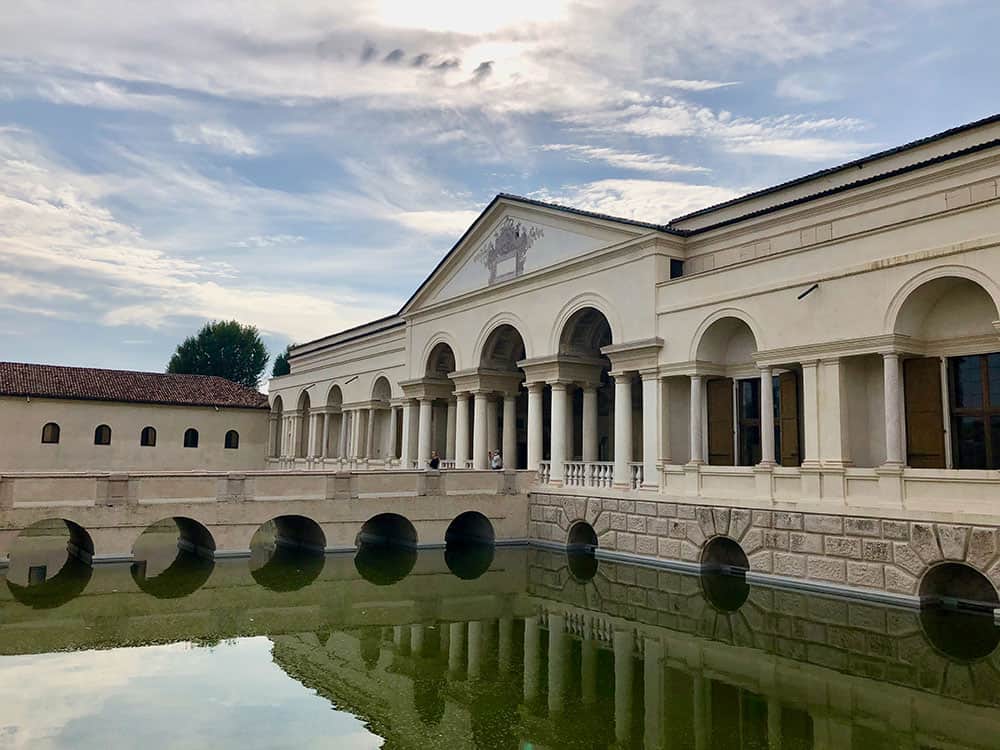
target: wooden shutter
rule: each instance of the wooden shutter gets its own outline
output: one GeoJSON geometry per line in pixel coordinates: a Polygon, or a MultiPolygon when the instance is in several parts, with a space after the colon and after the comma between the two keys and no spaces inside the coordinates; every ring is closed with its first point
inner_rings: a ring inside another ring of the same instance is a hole
{"type": "Polygon", "coordinates": [[[903,361],[905,401],[907,464],[915,468],[946,468],[944,439],[943,412],[940,370],[940,360],[934,357],[907,359],[903,361]]]}
{"type": "Polygon", "coordinates": [[[708,380],[707,386],[708,428],[708,442],[709,464],[730,466],[735,465],[734,444],[733,380],[728,378],[708,380]]]}
{"type": "Polygon", "coordinates": [[[780,450],[779,463],[783,466],[801,466],[800,436],[800,418],[798,376],[796,372],[789,371],[779,374],[779,410],[780,450]]]}

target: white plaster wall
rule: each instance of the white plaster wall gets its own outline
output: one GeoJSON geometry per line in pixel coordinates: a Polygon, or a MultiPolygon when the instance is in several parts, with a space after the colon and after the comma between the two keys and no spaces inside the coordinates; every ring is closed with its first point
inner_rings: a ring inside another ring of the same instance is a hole
{"type": "Polygon", "coordinates": [[[262,469],[265,464],[268,412],[262,409],[223,409],[47,399],[0,398],[0,471],[72,471],[187,470],[192,469],[225,470],[262,469]],[[60,425],[60,443],[41,444],[42,428],[49,421],[60,425]],[[95,427],[105,423],[112,428],[112,443],[108,446],[94,445],[95,427]],[[155,427],[158,443],[153,447],[140,446],[140,432],[146,426],[155,427]],[[199,448],[183,448],[183,434],[188,427],[199,430],[199,448]],[[240,448],[224,449],[224,435],[231,428],[240,434],[240,448]]]}

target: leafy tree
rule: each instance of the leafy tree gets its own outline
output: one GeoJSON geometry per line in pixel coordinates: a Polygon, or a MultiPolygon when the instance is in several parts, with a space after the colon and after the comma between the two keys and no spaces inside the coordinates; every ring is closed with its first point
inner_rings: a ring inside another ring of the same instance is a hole
{"type": "Polygon", "coordinates": [[[178,346],[167,367],[168,373],[211,375],[220,376],[248,387],[257,388],[269,357],[267,350],[256,327],[251,325],[243,325],[235,321],[210,321],[194,336],[189,337],[178,346]]]}
{"type": "Polygon", "coordinates": [[[288,345],[283,353],[277,355],[272,366],[272,377],[277,377],[290,374],[290,367],[289,358],[290,350],[292,345],[288,345]]]}

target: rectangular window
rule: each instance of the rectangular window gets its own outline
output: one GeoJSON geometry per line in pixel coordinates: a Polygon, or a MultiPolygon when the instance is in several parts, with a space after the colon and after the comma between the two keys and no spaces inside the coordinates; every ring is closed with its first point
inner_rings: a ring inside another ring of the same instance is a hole
{"type": "Polygon", "coordinates": [[[1000,353],[948,358],[951,395],[951,415],[954,466],[960,469],[1000,469],[1000,353]]]}
{"type": "Polygon", "coordinates": [[[739,466],[752,466],[758,464],[761,459],[760,378],[741,380],[737,381],[738,423],[739,466]]]}
{"type": "Polygon", "coordinates": [[[684,262],[683,260],[671,258],[670,261],[670,278],[673,279],[683,276],[684,262]]]}

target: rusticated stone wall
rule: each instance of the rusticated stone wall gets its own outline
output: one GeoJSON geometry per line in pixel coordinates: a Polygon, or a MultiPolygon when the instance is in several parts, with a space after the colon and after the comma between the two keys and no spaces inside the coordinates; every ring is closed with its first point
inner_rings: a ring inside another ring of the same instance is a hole
{"type": "Polygon", "coordinates": [[[975,526],[813,513],[709,506],[669,502],[531,493],[529,500],[529,538],[565,544],[570,527],[579,520],[591,524],[598,535],[599,549],[655,559],[691,563],[700,563],[707,542],[720,535],[736,541],[747,555],[751,571],[816,583],[916,596],[922,575],[934,565],[944,561],[964,562],[983,573],[1000,588],[1000,529],[995,526],[975,526]]]}

